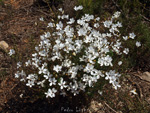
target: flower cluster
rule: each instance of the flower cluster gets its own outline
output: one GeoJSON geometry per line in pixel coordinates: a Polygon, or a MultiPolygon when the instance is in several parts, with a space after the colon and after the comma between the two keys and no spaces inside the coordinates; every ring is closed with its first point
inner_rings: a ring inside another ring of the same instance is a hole
{"type": "MultiPolygon", "coordinates": [[[[21,67],[19,62],[18,64],[18,68],[21,71],[17,71],[15,75],[16,78],[20,78],[21,81],[25,81],[27,86],[32,87],[36,85],[40,87],[45,87],[48,89],[45,93],[46,97],[54,98],[56,93],[60,92],[60,94],[66,95],[66,92],[69,91],[75,95],[82,91],[86,91],[86,87],[94,87],[94,84],[102,77],[109,81],[113,86],[116,90],[119,86],[120,88],[119,82],[119,78],[121,75],[113,69],[113,60],[112,56],[108,54],[111,51],[118,55],[127,54],[129,53],[129,49],[123,47],[120,38],[127,40],[129,36],[131,39],[135,39],[135,34],[131,33],[127,36],[121,36],[119,29],[123,25],[116,19],[120,16],[120,12],[116,12],[109,20],[104,21],[100,21],[100,17],[96,17],[93,15],[86,14],[79,18],[69,18],[69,15],[64,14],[62,9],[63,8],[59,9],[60,15],[58,15],[58,21],[56,22],[53,20],[48,23],[47,27],[49,31],[46,32],[42,35],[40,37],[41,40],[38,46],[35,47],[35,53],[32,54],[32,58],[23,64],[24,69],[25,67],[26,73],[21,67]],[[102,67],[111,67],[111,70],[104,71],[102,67]]],[[[81,10],[83,9],[82,5],[74,8],[75,11],[81,10]]],[[[120,65],[124,62],[120,61],[119,60],[118,65],[120,65]]],[[[44,18],[40,18],[41,21],[44,21],[44,18]]],[[[138,44],[137,42],[137,46],[141,46],[138,44]]]]}

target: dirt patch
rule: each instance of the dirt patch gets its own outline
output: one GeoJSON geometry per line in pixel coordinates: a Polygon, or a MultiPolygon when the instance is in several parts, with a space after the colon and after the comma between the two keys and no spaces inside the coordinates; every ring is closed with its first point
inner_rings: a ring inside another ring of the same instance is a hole
{"type": "Polygon", "coordinates": [[[35,0],[16,0],[18,1],[14,0],[5,0],[4,3],[6,5],[12,5],[10,6],[14,9],[18,9],[25,8],[32,6],[34,4],[35,0]]]}
{"type": "Polygon", "coordinates": [[[95,99],[100,103],[102,103],[106,109],[105,108],[105,112],[109,112],[124,113],[148,113],[150,110],[149,96],[150,90],[150,83],[148,82],[146,82],[138,77],[142,75],[142,73],[137,73],[137,72],[135,73],[129,73],[125,75],[122,79],[120,85],[121,83],[121,88],[120,88],[117,90],[112,89],[109,85],[104,86],[104,90],[103,94],[100,98],[96,97],[95,99]]]}
{"type": "Polygon", "coordinates": [[[0,101],[1,105],[0,112],[5,112],[10,113],[14,112],[25,113],[31,113],[29,112],[36,113],[66,113],[66,111],[75,111],[83,109],[87,103],[88,102],[86,98],[85,98],[83,94],[81,94],[77,96],[69,96],[65,97],[57,95],[56,98],[52,99],[40,98],[36,95],[39,95],[39,92],[35,91],[33,91],[33,89],[28,87],[23,83],[18,82],[18,80],[8,77],[10,78],[6,78],[1,84],[0,89],[0,95],[1,99],[0,101]],[[7,86],[6,84],[7,81],[7,86]]]}

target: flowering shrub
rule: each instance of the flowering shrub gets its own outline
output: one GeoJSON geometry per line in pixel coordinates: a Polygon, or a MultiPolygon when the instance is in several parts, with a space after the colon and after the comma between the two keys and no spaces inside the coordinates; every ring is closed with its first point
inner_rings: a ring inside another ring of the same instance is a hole
{"type": "MultiPolygon", "coordinates": [[[[116,90],[119,86],[120,88],[119,82],[119,78],[121,75],[113,69],[113,57],[108,53],[112,53],[120,56],[124,54],[128,54],[129,50],[126,46],[125,49],[122,45],[121,40],[125,41],[131,39],[135,38],[135,33],[129,33],[129,36],[121,36],[119,29],[123,25],[116,19],[120,16],[120,12],[114,13],[112,17],[105,21],[100,22],[100,17],[96,17],[93,15],[86,14],[80,17],[69,18],[69,15],[65,15],[61,7],[59,10],[60,14],[57,18],[57,22],[53,20],[47,24],[48,31],[44,34],[40,36],[41,41],[40,41],[39,45],[35,47],[35,53],[32,54],[32,58],[23,64],[19,62],[17,65],[18,70],[15,74],[15,78],[20,78],[20,80],[26,82],[26,86],[32,87],[37,85],[46,89],[45,96],[53,98],[57,92],[62,95],[66,95],[66,92],[69,91],[75,95],[82,91],[86,91],[86,87],[94,87],[94,85],[100,78],[104,78],[109,81],[116,90]]],[[[81,6],[75,6],[74,9],[76,11],[82,10],[84,8],[81,6]]],[[[123,61],[118,61],[118,66],[122,65],[123,61]]],[[[135,45],[140,46],[140,42],[137,42],[135,45]]],[[[40,20],[44,21],[42,17],[40,20]]]]}

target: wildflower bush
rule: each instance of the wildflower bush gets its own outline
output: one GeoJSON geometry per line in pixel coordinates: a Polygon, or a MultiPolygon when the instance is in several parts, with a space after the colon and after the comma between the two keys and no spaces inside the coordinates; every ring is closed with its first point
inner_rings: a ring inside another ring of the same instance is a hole
{"type": "MultiPolygon", "coordinates": [[[[112,17],[104,21],[99,18],[101,17],[95,17],[94,15],[86,14],[80,16],[79,14],[83,7],[84,6],[75,6],[74,8],[76,15],[76,17],[69,18],[69,15],[64,14],[64,12],[62,8],[59,9],[59,13],[56,19],[51,19],[47,26],[47,30],[44,34],[40,36],[41,42],[35,47],[35,51],[32,55],[32,58],[23,63],[19,62],[17,63],[17,67],[18,71],[15,73],[15,77],[26,83],[26,86],[32,87],[39,86],[39,88],[43,89],[45,96],[53,98],[56,94],[65,95],[69,92],[73,93],[74,96],[78,94],[82,91],[85,92],[89,88],[94,88],[99,79],[103,78],[103,80],[108,81],[116,89],[121,86],[119,84],[119,77],[122,75],[114,69],[115,64],[116,65],[120,66],[124,63],[120,59],[116,59],[112,56],[120,56],[120,58],[128,54],[129,52],[129,48],[125,46],[124,42],[128,40],[132,40],[136,38],[136,35],[132,32],[125,36],[120,35],[120,29],[123,25],[118,21],[119,15],[120,17],[120,12],[115,12],[112,17]]],[[[139,47],[141,46],[141,42],[136,42],[136,46],[139,47]]],[[[15,54],[14,49],[9,52],[10,55],[15,54]]],[[[41,21],[44,21],[44,18],[40,18],[41,21]]]]}

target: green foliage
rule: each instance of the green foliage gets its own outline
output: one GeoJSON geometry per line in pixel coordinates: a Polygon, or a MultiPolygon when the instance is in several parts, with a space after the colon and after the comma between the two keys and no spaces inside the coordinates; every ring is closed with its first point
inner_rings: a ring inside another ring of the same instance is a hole
{"type": "Polygon", "coordinates": [[[119,0],[121,1],[117,1],[117,3],[122,10],[126,15],[133,15],[133,11],[135,13],[139,13],[140,12],[140,8],[138,7],[140,7],[140,3],[139,0],[132,0],[134,1],[126,0],[119,0]]]}
{"type": "MultiPolygon", "coordinates": [[[[108,17],[108,15],[111,15],[110,12],[115,12],[116,10],[120,10],[122,15],[122,19],[121,17],[120,20],[122,23],[124,27],[125,28],[121,28],[121,34],[125,35],[125,36],[132,31],[136,34],[136,38],[133,40],[128,41],[124,43],[124,45],[129,47],[130,51],[130,55],[127,55],[129,56],[118,58],[120,57],[115,55],[111,52],[107,53],[112,56],[114,57],[112,58],[123,60],[122,70],[121,72],[125,71],[128,68],[132,68],[138,66],[139,68],[140,63],[144,61],[141,59],[149,59],[150,55],[147,53],[150,53],[150,29],[148,25],[149,24],[145,24],[144,21],[143,16],[148,16],[149,13],[148,10],[144,10],[147,8],[147,4],[149,4],[150,3],[146,0],[145,1],[137,0],[132,0],[134,1],[128,0],[119,0],[114,3],[110,0],[105,0],[107,1],[101,0],[78,0],[78,2],[79,4],[84,6],[83,11],[83,13],[97,14],[101,14],[99,13],[102,12],[102,9],[105,10],[104,5],[111,4],[112,2],[112,4],[117,7],[113,9],[115,11],[112,11],[106,10],[102,18],[104,19],[108,17]],[[141,42],[142,46],[138,48],[137,48],[135,44],[137,40],[138,41],[141,42]],[[144,15],[142,16],[140,15],[144,15]],[[127,34],[124,34],[125,33],[127,34]]],[[[116,62],[118,60],[114,60],[115,63],[116,62]]],[[[118,66],[115,67],[118,69],[118,66]]],[[[123,38],[121,37],[120,37],[121,39],[123,38]]],[[[148,60],[147,61],[148,63],[148,60]]]]}
{"type": "Polygon", "coordinates": [[[52,5],[57,6],[63,3],[63,0],[45,0],[45,2],[51,6],[54,6],[52,5]]]}
{"type": "Polygon", "coordinates": [[[101,12],[103,3],[104,3],[104,0],[78,0],[78,4],[83,6],[84,7],[83,11],[84,13],[93,14],[97,14],[101,12]]]}
{"type": "Polygon", "coordinates": [[[104,79],[106,78],[102,78],[100,79],[99,79],[97,83],[95,83],[93,88],[87,88],[87,92],[85,92],[88,97],[94,97],[92,96],[97,95],[98,91],[103,91],[103,87],[104,85],[110,83],[104,79]]]}
{"type": "Polygon", "coordinates": [[[125,66],[129,68],[137,66],[140,67],[140,66],[143,61],[143,59],[147,59],[147,63],[148,62],[150,55],[149,56],[150,50],[150,29],[147,23],[150,23],[146,21],[145,21],[141,15],[141,14],[146,15],[142,13],[143,9],[142,10],[142,5],[139,1],[139,0],[130,1],[128,0],[121,0],[123,1],[118,1],[118,3],[120,7],[123,12],[122,13],[122,22],[126,29],[122,29],[122,33],[125,33],[123,32],[128,31],[129,34],[131,30],[137,35],[134,41],[128,41],[128,42],[124,44],[129,46],[131,55],[124,59],[126,59],[129,65],[125,66]],[[142,45],[142,46],[138,48],[136,47],[135,46],[136,41],[140,41],[142,45]]]}
{"type": "MultiPolygon", "coordinates": [[[[121,58],[111,52],[107,53],[113,57],[113,63],[116,64],[116,68],[119,72],[123,72],[127,69],[135,67],[140,67],[141,63],[145,61],[142,60],[146,59],[145,62],[149,62],[150,60],[150,54],[149,56],[150,50],[150,34],[149,21],[145,20],[146,19],[142,17],[144,16],[147,18],[149,17],[149,13],[148,10],[145,10],[148,3],[147,1],[133,0],[134,1],[126,0],[119,0],[114,3],[110,0],[107,0],[103,2],[103,6],[102,7],[98,7],[101,8],[98,10],[102,10],[103,8],[103,16],[100,18],[106,20],[104,19],[110,16],[108,15],[112,15],[111,13],[116,11],[117,10],[121,11],[121,16],[119,19],[119,21],[121,21],[124,27],[120,29],[120,34],[125,35],[123,36],[128,36],[131,31],[133,31],[136,35],[135,39],[133,40],[124,41],[123,45],[127,47],[129,47],[130,55],[126,56],[122,56],[121,58]],[[105,11],[104,5],[110,4],[112,3],[115,7],[111,11],[107,9],[105,11]],[[121,64],[121,70],[120,68],[117,64],[118,59],[122,60],[123,62],[122,66],[121,64]],[[136,41],[137,41],[141,42],[142,46],[138,48],[136,46],[136,41]]],[[[123,40],[121,36],[119,40],[123,40]]]]}
{"type": "Polygon", "coordinates": [[[3,0],[0,0],[0,5],[4,5],[4,4],[3,0]]]}

